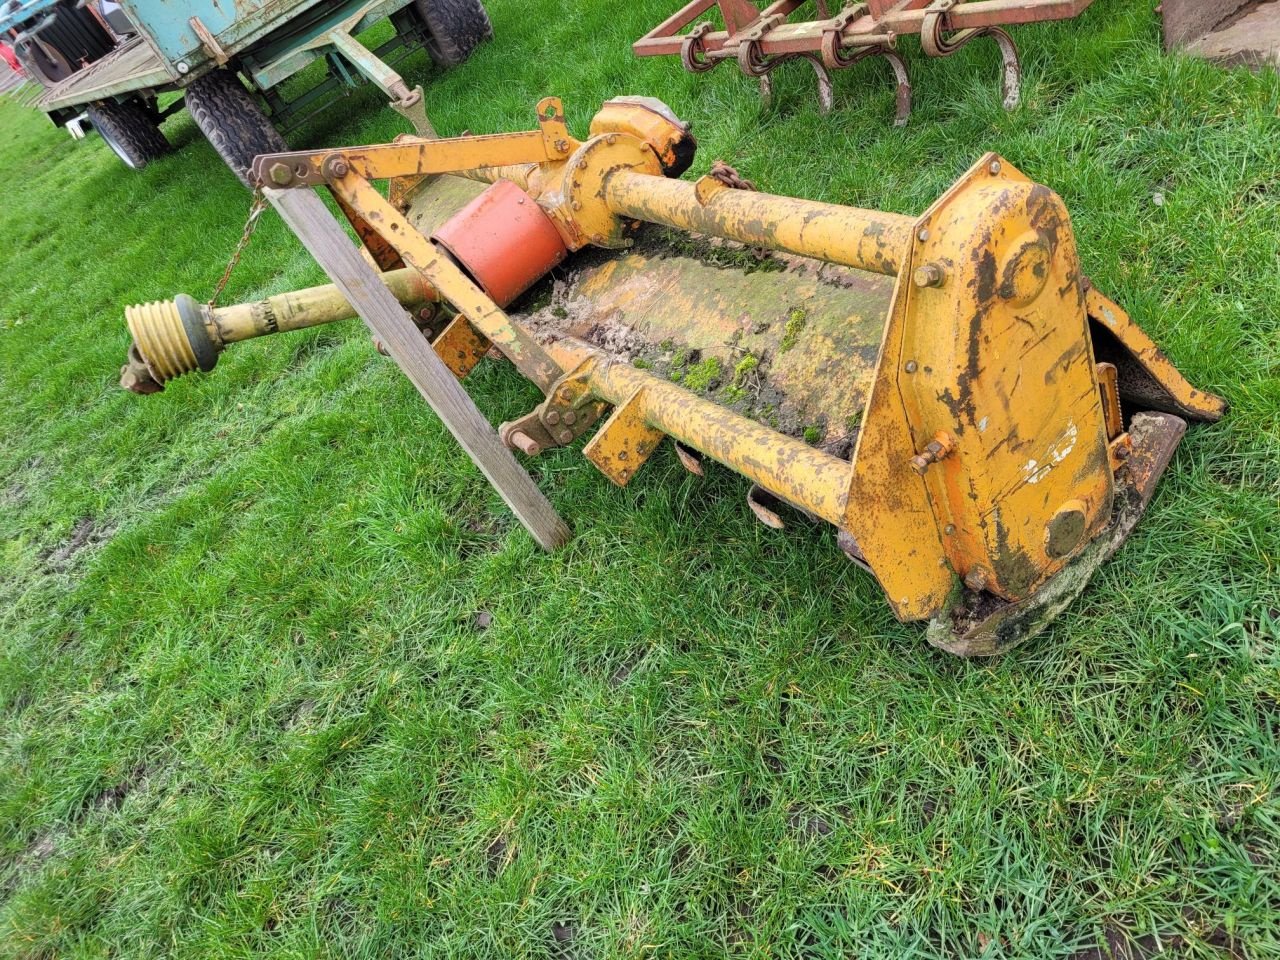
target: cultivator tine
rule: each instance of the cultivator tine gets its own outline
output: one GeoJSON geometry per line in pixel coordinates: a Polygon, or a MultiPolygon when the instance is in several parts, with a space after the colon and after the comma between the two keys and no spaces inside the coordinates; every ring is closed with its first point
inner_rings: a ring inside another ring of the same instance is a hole
{"type": "Polygon", "coordinates": [[[1005,110],[1012,110],[1017,107],[1020,101],[1022,75],[1020,63],[1016,46],[1008,33],[1001,28],[990,28],[987,33],[996,41],[1002,57],[1002,78],[1003,106],[1005,110]]]}
{"type": "Polygon", "coordinates": [[[898,127],[905,127],[911,118],[911,78],[907,73],[907,62],[891,50],[882,50],[879,54],[889,62],[889,67],[893,72],[893,77],[897,84],[894,90],[894,99],[895,109],[893,119],[893,126],[898,127]]]}
{"type": "Polygon", "coordinates": [[[996,43],[1002,58],[1002,104],[1005,110],[1013,110],[1020,102],[1021,69],[1016,46],[1007,32],[996,26],[963,29],[946,36],[943,32],[949,11],[956,6],[956,0],[936,0],[925,15],[920,35],[922,49],[929,57],[944,58],[952,55],[972,41],[981,37],[990,36],[996,43]]]}

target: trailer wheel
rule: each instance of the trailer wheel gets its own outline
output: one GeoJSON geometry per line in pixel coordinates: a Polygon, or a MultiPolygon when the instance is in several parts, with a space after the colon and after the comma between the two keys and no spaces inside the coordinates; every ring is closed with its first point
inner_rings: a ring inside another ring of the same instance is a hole
{"type": "Polygon", "coordinates": [[[253,160],[258,154],[288,151],[287,144],[232,69],[219,69],[204,75],[191,83],[185,90],[186,106],[194,121],[218,154],[246,187],[252,188],[249,178],[249,170],[253,160]]]}
{"type": "Polygon", "coordinates": [[[139,99],[131,99],[123,102],[105,101],[87,107],[87,114],[94,128],[98,130],[104,141],[129,169],[139,170],[171,149],[170,145],[158,127],[156,118],[139,99]]]}
{"type": "Polygon", "coordinates": [[[433,61],[442,67],[455,67],[466,61],[477,46],[494,35],[492,24],[481,0],[415,0],[414,6],[429,32],[427,48],[433,61]]]}

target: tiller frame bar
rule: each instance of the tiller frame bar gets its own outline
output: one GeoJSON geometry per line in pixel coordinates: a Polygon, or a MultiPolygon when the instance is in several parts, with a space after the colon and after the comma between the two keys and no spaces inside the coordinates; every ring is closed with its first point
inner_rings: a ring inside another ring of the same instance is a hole
{"type": "Polygon", "coordinates": [[[924,53],[932,59],[949,56],[975,39],[986,36],[996,42],[1002,57],[1003,106],[1012,110],[1020,101],[1021,68],[1015,43],[1003,27],[1035,22],[1070,19],[1080,15],[1093,0],[870,0],[849,4],[833,15],[828,0],[814,0],[816,18],[793,18],[808,0],[776,0],[762,9],[750,0],[692,0],[632,45],[636,56],[678,56],[687,72],[702,73],[734,60],[744,75],[758,79],[761,95],[767,103],[772,97],[771,74],[781,65],[798,59],[811,64],[817,79],[820,110],[824,115],[833,108],[835,94],[830,71],[846,68],[872,55],[884,58],[892,70],[896,87],[895,127],[905,125],[911,112],[912,88],[905,62],[897,50],[900,36],[918,33],[924,53]],[[712,20],[700,20],[715,7],[725,27],[722,29],[712,20]]]}
{"type": "Polygon", "coordinates": [[[997,654],[1038,631],[1068,603],[1132,530],[1191,419],[1217,420],[1225,402],[1190,385],[1123,310],[1092,287],[1082,274],[1068,216],[1060,198],[993,153],[984,156],[919,218],[736,189],[721,176],[674,180],[693,161],[693,138],[663,104],[643,98],[613,99],[598,113],[584,142],[569,134],[559,99],[546,98],[537,105],[537,131],[436,141],[407,137],[392,144],[266,155],[252,167],[274,204],[345,296],[321,288],[242,307],[213,310],[186,300],[130,308],[128,320],[146,371],[160,383],[189,369],[209,369],[223,345],[283,326],[293,329],[358,311],[510,503],[527,497],[527,487],[479,436],[483,418],[457,383],[494,347],[546,395],[532,411],[498,428],[502,444],[529,457],[592,433],[583,454],[614,483],[625,486],[668,435],[685,465],[698,473],[700,453],[753,480],[752,510],[772,526],[780,502],[834,525],[845,553],[874,573],[900,620],[930,620],[929,642],[964,656],[997,654]],[[776,431],[569,335],[536,337],[502,307],[573,250],[628,247],[641,221],[897,278],[850,460],[776,431]],[[448,223],[428,238],[411,224],[400,201],[422,178],[450,173],[492,184],[449,223],[487,224],[501,257],[485,262],[448,223]],[[312,189],[329,189],[369,249],[363,260],[312,189]],[[415,323],[403,305],[447,304],[456,314],[447,326],[415,323]],[[372,185],[389,179],[389,198],[372,185]]]}

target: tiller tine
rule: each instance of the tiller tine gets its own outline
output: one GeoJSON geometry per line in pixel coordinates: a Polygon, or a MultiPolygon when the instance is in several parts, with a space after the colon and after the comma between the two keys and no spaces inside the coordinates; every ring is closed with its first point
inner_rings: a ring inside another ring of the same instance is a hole
{"type": "Polygon", "coordinates": [[[1190,419],[1217,420],[1225,403],[1192,387],[1130,318],[1083,277],[1067,211],[1059,197],[992,153],[983,157],[919,218],[761,193],[722,163],[696,182],[677,179],[693,160],[694,140],[659,101],[627,97],[606,103],[581,143],[567,131],[557,99],[543,100],[532,132],[267,155],[253,165],[272,199],[336,283],[226,309],[205,307],[186,297],[127,310],[135,345],[125,384],[144,393],[192,369],[210,369],[229,342],[360,314],[376,329],[388,325],[386,303],[400,302],[392,354],[427,395],[411,341],[454,377],[463,378],[485,355],[503,354],[546,395],[541,404],[498,430],[505,446],[529,456],[588,437],[583,453],[613,483],[625,486],[668,435],[682,464],[699,475],[709,457],[748,478],[750,511],[773,528],[797,513],[834,525],[841,549],[875,575],[900,620],[928,622],[928,641],[960,655],[996,655],[1037,632],[1073,599],[1138,522],[1190,419]],[[311,187],[331,190],[386,273],[359,257],[337,258],[293,197],[318,204],[311,187]],[[520,298],[555,268],[557,279],[537,298],[520,298]],[[390,202],[371,184],[391,179],[390,202]],[[371,306],[369,284],[384,292],[371,306]]]}

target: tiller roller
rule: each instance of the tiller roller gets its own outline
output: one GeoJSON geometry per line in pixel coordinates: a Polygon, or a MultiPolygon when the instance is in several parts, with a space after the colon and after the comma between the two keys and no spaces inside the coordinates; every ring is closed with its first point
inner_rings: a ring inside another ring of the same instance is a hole
{"type": "Polygon", "coordinates": [[[749,478],[751,510],[775,528],[793,511],[835,526],[842,550],[875,575],[901,621],[928,621],[928,641],[965,656],[996,654],[1036,632],[1067,605],[1133,528],[1186,428],[1186,419],[1217,420],[1224,402],[1191,386],[1129,317],[1085,279],[1062,199],[994,154],[985,155],[921,216],[913,217],[762,193],[721,163],[697,181],[680,180],[696,149],[687,127],[657,100],[623,97],[604,104],[583,142],[570,135],[557,100],[543,100],[532,132],[265,155],[253,167],[268,197],[336,284],[216,310],[186,297],[127,310],[134,345],[124,384],[145,393],[186,372],[211,369],[228,343],[360,314],[542,545],[554,546],[566,533],[510,452],[531,456],[587,437],[583,453],[613,484],[627,485],[668,436],[682,464],[699,475],[706,456],[749,478]],[[457,382],[495,350],[543,390],[544,401],[494,433],[457,382]],[[329,189],[365,246],[360,252],[315,192],[329,189]],[[388,197],[371,183],[389,179],[388,197]]]}

